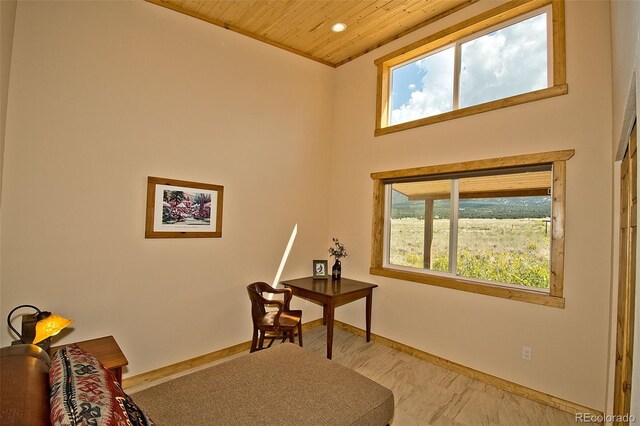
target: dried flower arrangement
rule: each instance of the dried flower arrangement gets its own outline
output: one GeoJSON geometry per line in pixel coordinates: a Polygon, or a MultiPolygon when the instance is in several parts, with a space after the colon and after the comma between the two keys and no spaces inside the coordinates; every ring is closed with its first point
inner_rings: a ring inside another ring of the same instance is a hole
{"type": "Polygon", "coordinates": [[[339,242],[340,241],[336,238],[332,238],[335,247],[330,247],[329,250],[330,255],[334,257],[338,260],[343,257],[345,257],[348,255],[343,244],[339,242]]]}

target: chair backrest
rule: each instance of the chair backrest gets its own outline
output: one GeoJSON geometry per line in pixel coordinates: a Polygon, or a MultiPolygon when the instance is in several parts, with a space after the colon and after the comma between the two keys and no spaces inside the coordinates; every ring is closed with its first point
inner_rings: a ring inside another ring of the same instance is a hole
{"type": "Polygon", "coordinates": [[[255,282],[248,285],[247,290],[249,297],[251,301],[251,310],[252,318],[254,325],[259,317],[266,314],[265,303],[265,299],[262,295],[263,291],[269,291],[264,287],[272,287],[267,284],[263,282],[255,282]]]}

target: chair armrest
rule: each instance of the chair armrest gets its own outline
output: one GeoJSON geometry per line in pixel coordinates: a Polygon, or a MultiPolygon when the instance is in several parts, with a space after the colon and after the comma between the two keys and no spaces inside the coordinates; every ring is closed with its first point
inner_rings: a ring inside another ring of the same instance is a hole
{"type": "Polygon", "coordinates": [[[279,319],[281,315],[285,310],[286,305],[283,301],[277,300],[270,300],[261,296],[259,296],[264,306],[276,306],[278,307],[278,311],[275,316],[274,319],[274,326],[279,327],[279,319]]]}
{"type": "Polygon", "coordinates": [[[274,294],[284,294],[284,310],[286,311],[290,310],[290,302],[292,298],[292,290],[289,288],[280,288],[282,289],[275,288],[271,288],[268,290],[264,290],[267,292],[274,294]]]}
{"type": "Polygon", "coordinates": [[[284,299],[285,311],[291,310],[290,309],[290,302],[293,296],[292,291],[290,288],[283,288],[281,289],[275,289],[277,294],[278,293],[284,294],[284,299]]]}

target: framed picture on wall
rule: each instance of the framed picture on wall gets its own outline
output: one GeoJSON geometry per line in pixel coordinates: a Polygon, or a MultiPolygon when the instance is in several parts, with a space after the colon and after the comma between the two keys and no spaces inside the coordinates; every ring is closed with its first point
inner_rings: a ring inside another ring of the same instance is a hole
{"type": "Polygon", "coordinates": [[[223,186],[217,185],[155,177],[148,176],[145,238],[218,238],[222,237],[223,186]]]}
{"type": "Polygon", "coordinates": [[[316,279],[327,279],[328,277],[328,264],[327,260],[313,260],[313,278],[316,279]]]}

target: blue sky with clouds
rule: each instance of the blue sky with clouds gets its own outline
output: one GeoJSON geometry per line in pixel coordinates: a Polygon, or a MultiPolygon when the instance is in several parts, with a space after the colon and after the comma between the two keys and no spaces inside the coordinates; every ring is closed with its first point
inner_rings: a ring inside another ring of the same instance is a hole
{"type": "MultiPolygon", "coordinates": [[[[460,101],[461,108],[536,90],[547,87],[547,23],[546,12],[465,43],[461,44],[460,101]]],[[[454,48],[451,47],[392,70],[391,105],[390,125],[393,125],[453,110],[453,84],[454,48]]]]}

